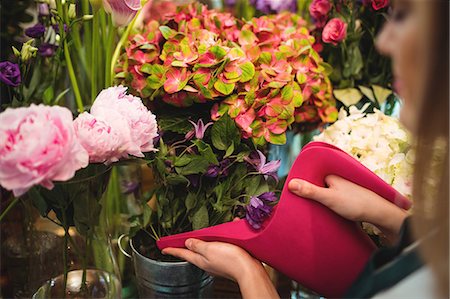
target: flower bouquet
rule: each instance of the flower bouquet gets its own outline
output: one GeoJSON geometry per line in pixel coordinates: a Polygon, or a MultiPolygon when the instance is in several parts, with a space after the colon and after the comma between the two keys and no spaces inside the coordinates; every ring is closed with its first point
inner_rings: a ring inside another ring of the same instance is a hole
{"type": "Polygon", "coordinates": [[[114,260],[108,261],[106,256],[110,254],[107,237],[98,230],[100,218],[102,197],[107,185],[112,163],[130,156],[144,157],[143,152],[154,151],[153,141],[157,134],[157,127],[155,116],[144,106],[139,98],[127,95],[125,87],[114,87],[104,90],[99,94],[89,113],[81,113],[74,121],[70,109],[57,106],[33,105],[14,109],[9,108],[0,114],[0,185],[8,190],[12,190],[16,198],[0,217],[0,221],[10,208],[19,200],[30,200],[41,215],[64,229],[64,276],[58,280],[62,289],[56,293],[52,288],[55,281],[50,282],[36,293],[38,298],[58,297],[65,296],[66,292],[83,296],[95,296],[96,292],[105,292],[106,297],[113,298],[120,296],[120,283],[117,265],[114,260]],[[71,264],[68,260],[68,247],[73,248],[81,257],[80,285],[66,285],[69,276],[76,276],[78,264],[71,264]],[[106,284],[101,286],[92,284],[93,268],[105,271],[100,275],[106,284]],[[86,240],[81,248],[74,239],[74,235],[68,231],[75,226],[79,237],[86,240]],[[100,245],[102,239],[107,242],[100,245]]]}
{"type": "Polygon", "coordinates": [[[313,47],[322,56],[323,60],[332,66],[330,78],[334,89],[333,93],[339,105],[349,106],[358,104],[359,108],[366,103],[370,103],[375,108],[383,110],[385,114],[392,115],[399,100],[392,91],[392,77],[389,59],[379,54],[375,49],[375,38],[386,19],[386,15],[389,5],[389,0],[368,0],[360,1],[346,0],[278,1],[254,0],[225,0],[224,4],[226,10],[230,10],[235,14],[249,19],[254,15],[258,16],[286,11],[295,12],[302,16],[308,22],[306,26],[315,40],[313,47]]]}
{"type": "MultiPolygon", "coordinates": [[[[351,105],[349,114],[342,108],[339,114],[339,119],[332,125],[327,128],[319,135],[314,137],[314,141],[322,141],[335,145],[351,155],[365,166],[376,174],[398,191],[411,199],[412,191],[414,152],[411,145],[412,142],[411,137],[408,133],[401,125],[397,119],[386,115],[377,109],[372,113],[363,112],[368,108],[369,104],[366,104],[361,110],[351,105]]],[[[381,232],[374,226],[364,223],[363,226],[369,234],[374,234],[378,235],[381,232]]]]}

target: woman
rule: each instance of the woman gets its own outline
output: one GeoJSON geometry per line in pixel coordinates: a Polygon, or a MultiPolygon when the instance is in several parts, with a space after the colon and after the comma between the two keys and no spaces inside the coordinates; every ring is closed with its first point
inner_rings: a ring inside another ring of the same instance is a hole
{"type": "MultiPolygon", "coordinates": [[[[371,283],[377,275],[379,280],[388,264],[399,264],[405,256],[410,257],[417,243],[422,258],[427,265],[416,271],[420,262],[408,263],[409,271],[393,271],[390,275],[390,281],[384,285],[390,289],[384,294],[388,297],[398,294],[407,296],[409,291],[414,290],[415,297],[422,297],[417,291],[417,281],[419,281],[419,290],[427,297],[449,297],[448,250],[448,129],[449,97],[448,86],[449,25],[448,21],[449,5],[448,0],[418,1],[399,0],[395,2],[391,18],[386,24],[378,38],[377,47],[380,52],[391,57],[395,79],[394,86],[404,102],[401,113],[401,121],[417,138],[418,142],[414,186],[414,214],[411,218],[413,231],[413,238],[419,241],[410,246],[403,235],[401,246],[376,254],[364,272],[348,293],[349,296],[358,297],[372,296],[383,289],[382,282],[371,283]],[[432,282],[428,287],[426,281],[432,282]]],[[[398,238],[407,213],[374,193],[339,177],[329,176],[326,180],[328,188],[322,188],[297,179],[291,180],[288,185],[291,192],[303,197],[318,201],[349,220],[370,222],[375,225],[390,239],[394,241],[398,238]]],[[[223,276],[236,281],[239,285],[243,298],[278,298],[277,293],[261,264],[242,249],[233,245],[217,242],[207,242],[191,239],[186,241],[186,249],[167,248],[163,252],[186,260],[213,274],[223,276]]]]}

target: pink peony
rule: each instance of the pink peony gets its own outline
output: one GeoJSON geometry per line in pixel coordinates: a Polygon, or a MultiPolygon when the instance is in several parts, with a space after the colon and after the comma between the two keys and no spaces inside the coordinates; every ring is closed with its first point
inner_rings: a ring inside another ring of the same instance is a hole
{"type": "Polygon", "coordinates": [[[389,0],[372,0],[372,8],[375,10],[379,10],[388,6],[389,4],[389,0]]]}
{"type": "MultiPolygon", "coordinates": [[[[158,136],[157,129],[157,124],[155,116],[144,106],[140,98],[126,94],[127,88],[122,86],[115,86],[103,90],[97,97],[91,108],[91,113],[95,118],[98,115],[103,115],[111,110],[121,115],[125,120],[128,125],[131,139],[126,153],[139,157],[143,157],[143,152],[155,151],[153,139],[158,136]]],[[[109,125],[114,127],[121,126],[113,121],[109,125]]],[[[122,128],[117,128],[117,130],[122,130],[122,128]]]]}
{"type": "Polygon", "coordinates": [[[329,0],[315,0],[310,4],[309,9],[310,14],[314,20],[317,27],[321,28],[325,25],[326,21],[328,18],[328,14],[331,8],[331,5],[329,0]]]}
{"type": "Polygon", "coordinates": [[[72,114],[66,107],[37,105],[32,104],[30,107],[13,109],[9,108],[0,115],[0,184],[5,188],[12,191],[16,197],[22,195],[31,187],[39,184],[48,189],[53,189],[53,181],[65,181],[71,179],[77,170],[88,166],[89,155],[76,138],[72,123],[72,114]]]}
{"type": "Polygon", "coordinates": [[[125,26],[129,24],[141,7],[141,0],[103,0],[103,4],[106,11],[112,15],[113,23],[117,26],[125,26]]]}
{"type": "Polygon", "coordinates": [[[340,42],[346,38],[347,30],[347,25],[345,22],[338,18],[333,18],[326,24],[323,30],[322,35],[322,39],[324,43],[332,43],[330,44],[336,45],[340,42]]]}
{"type": "Polygon", "coordinates": [[[101,163],[106,162],[107,164],[118,161],[121,157],[127,157],[127,151],[131,143],[130,131],[127,121],[117,112],[111,109],[106,109],[98,108],[95,116],[89,113],[85,112],[79,115],[74,122],[74,126],[76,134],[82,146],[86,149],[89,154],[89,161],[95,163],[101,163]]]}

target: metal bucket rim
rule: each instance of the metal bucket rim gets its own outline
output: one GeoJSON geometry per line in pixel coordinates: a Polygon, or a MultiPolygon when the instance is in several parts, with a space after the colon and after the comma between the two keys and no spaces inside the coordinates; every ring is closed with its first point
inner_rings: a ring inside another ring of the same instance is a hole
{"type": "Polygon", "coordinates": [[[140,257],[146,259],[149,263],[159,265],[164,265],[181,266],[185,266],[190,263],[186,261],[175,262],[171,262],[157,261],[142,255],[134,246],[133,244],[133,240],[132,237],[129,241],[131,249],[132,247],[133,254],[137,254],[140,257]]]}

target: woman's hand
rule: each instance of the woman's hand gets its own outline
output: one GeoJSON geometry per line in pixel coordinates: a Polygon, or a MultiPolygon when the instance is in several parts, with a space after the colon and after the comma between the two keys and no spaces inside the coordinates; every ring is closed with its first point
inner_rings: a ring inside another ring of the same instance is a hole
{"type": "Polygon", "coordinates": [[[236,281],[239,285],[243,298],[279,298],[279,297],[265,270],[259,261],[250,256],[246,251],[239,247],[231,244],[219,242],[206,242],[195,239],[187,239],[185,245],[189,249],[175,248],[167,248],[163,250],[163,254],[170,254],[193,264],[211,274],[225,277],[230,279],[236,281]]]}
{"type": "Polygon", "coordinates": [[[407,216],[407,212],[371,191],[337,176],[331,175],[326,177],[325,182],[328,188],[323,188],[310,183],[304,180],[297,179],[293,179],[289,182],[288,187],[291,192],[302,197],[318,201],[341,216],[349,220],[356,221],[362,221],[370,223],[378,227],[386,236],[389,241],[395,241],[398,237],[399,231],[404,220],[407,216]]]}

